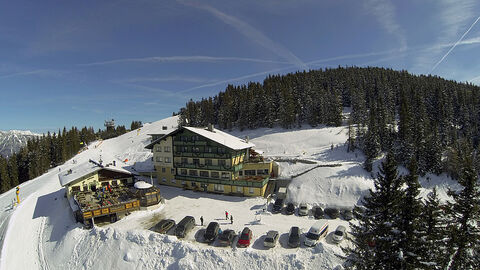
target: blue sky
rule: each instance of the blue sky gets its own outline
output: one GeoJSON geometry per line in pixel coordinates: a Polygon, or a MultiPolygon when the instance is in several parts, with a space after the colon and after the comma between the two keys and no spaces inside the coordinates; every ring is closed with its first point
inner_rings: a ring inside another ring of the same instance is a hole
{"type": "Polygon", "coordinates": [[[19,129],[39,132],[54,131],[65,126],[92,126],[97,129],[103,127],[104,120],[114,118],[117,123],[129,126],[132,120],[154,121],[170,116],[191,99],[195,100],[214,95],[225,88],[228,83],[241,84],[250,81],[262,81],[269,74],[283,74],[299,70],[343,66],[381,66],[418,74],[433,74],[449,79],[480,84],[480,3],[475,0],[455,0],[396,1],[390,0],[347,1],[287,0],[200,1],[192,0],[164,1],[157,0],[113,1],[44,1],[0,1],[0,130],[19,129]]]}

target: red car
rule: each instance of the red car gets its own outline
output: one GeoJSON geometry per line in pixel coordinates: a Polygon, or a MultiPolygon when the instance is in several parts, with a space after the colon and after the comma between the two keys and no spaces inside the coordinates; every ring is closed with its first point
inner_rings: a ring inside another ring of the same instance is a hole
{"type": "Polygon", "coordinates": [[[240,247],[247,247],[250,245],[252,237],[252,231],[247,227],[245,227],[242,232],[237,243],[237,246],[240,247]]]}

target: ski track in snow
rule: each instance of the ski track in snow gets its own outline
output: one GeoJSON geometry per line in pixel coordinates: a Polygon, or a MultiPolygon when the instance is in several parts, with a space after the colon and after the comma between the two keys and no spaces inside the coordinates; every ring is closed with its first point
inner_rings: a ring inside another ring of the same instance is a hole
{"type": "MultiPolygon", "coordinates": [[[[331,243],[330,235],[313,248],[302,247],[295,249],[286,248],[289,227],[298,225],[305,233],[316,220],[311,217],[288,216],[259,211],[265,203],[264,198],[246,198],[194,192],[170,187],[160,186],[162,194],[166,199],[166,204],[154,210],[138,211],[113,224],[84,231],[81,225],[75,222],[57,177],[58,167],[37,178],[20,185],[22,202],[16,209],[0,212],[0,232],[4,237],[0,265],[1,269],[197,269],[331,269],[342,263],[340,247],[331,243]],[[156,214],[163,218],[173,218],[178,222],[184,215],[194,215],[197,220],[201,214],[207,222],[218,221],[223,229],[230,228],[238,232],[245,226],[250,226],[254,235],[251,247],[244,249],[233,247],[220,248],[196,242],[196,233],[205,227],[198,226],[181,241],[170,235],[161,235],[147,230],[156,214]],[[280,241],[275,248],[267,250],[263,248],[262,237],[271,228],[280,232],[280,241]],[[224,219],[224,210],[234,214],[235,221],[233,225],[224,219]],[[262,222],[255,222],[260,217],[262,222]]],[[[233,135],[243,138],[248,134],[257,148],[264,151],[265,157],[296,158],[315,161],[319,164],[340,163],[340,167],[318,167],[294,179],[289,186],[287,200],[296,203],[305,202],[312,205],[351,207],[374,185],[371,176],[362,169],[364,157],[361,153],[347,153],[344,144],[346,140],[345,127],[320,127],[295,130],[267,129],[233,131],[233,135]]],[[[143,147],[150,142],[147,134],[159,132],[163,125],[171,126],[176,124],[176,117],[169,117],[113,139],[92,143],[89,148],[61,166],[62,171],[92,159],[97,160],[101,157],[106,164],[114,160],[121,166],[133,166],[136,161],[144,163],[152,156],[151,152],[143,147]]],[[[423,185],[422,194],[426,195],[435,186],[440,185],[444,191],[449,187],[456,188],[455,183],[444,176],[430,176],[430,181],[420,180],[423,185]]],[[[283,178],[295,175],[317,165],[286,162],[280,162],[283,178]]],[[[6,209],[15,195],[13,189],[0,196],[0,209],[6,209]]],[[[338,225],[349,225],[344,219],[328,220],[333,232],[338,225]]],[[[346,240],[341,245],[350,245],[346,240]]],[[[376,161],[374,167],[378,166],[380,161],[376,161]]]]}

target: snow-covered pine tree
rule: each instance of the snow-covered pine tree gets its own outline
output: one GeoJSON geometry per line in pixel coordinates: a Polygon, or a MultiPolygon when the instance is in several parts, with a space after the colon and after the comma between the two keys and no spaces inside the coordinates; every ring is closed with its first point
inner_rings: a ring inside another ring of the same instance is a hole
{"type": "Polygon", "coordinates": [[[449,246],[453,247],[453,253],[449,255],[450,260],[447,265],[448,269],[456,270],[465,269],[480,269],[480,264],[478,258],[480,246],[480,228],[478,227],[480,218],[480,190],[478,182],[479,180],[478,173],[475,171],[473,163],[474,159],[469,150],[462,149],[460,156],[461,170],[459,173],[458,183],[464,188],[457,192],[451,190],[447,193],[452,197],[454,202],[447,202],[449,206],[450,211],[448,219],[449,229],[451,233],[451,237],[449,242],[449,246]]]}
{"type": "Polygon", "coordinates": [[[370,190],[370,194],[363,199],[363,204],[366,211],[360,211],[357,207],[354,212],[355,217],[358,221],[358,224],[351,224],[351,234],[353,237],[353,248],[347,248],[344,250],[348,256],[348,260],[352,269],[401,269],[403,261],[399,245],[400,232],[396,226],[400,213],[400,203],[403,197],[401,188],[402,180],[398,175],[396,162],[393,154],[389,151],[374,182],[375,190],[370,190]]]}
{"type": "Polygon", "coordinates": [[[404,177],[405,183],[407,186],[405,191],[404,198],[401,202],[401,212],[398,221],[399,222],[398,226],[401,232],[400,247],[403,253],[404,263],[405,269],[415,269],[421,266],[419,262],[419,258],[420,252],[419,253],[420,241],[420,218],[422,211],[422,207],[421,200],[418,198],[420,185],[418,181],[417,168],[417,163],[414,157],[412,158],[408,166],[409,174],[404,177]]]}
{"type": "Polygon", "coordinates": [[[447,252],[446,251],[446,224],[444,211],[439,199],[436,188],[434,187],[431,193],[428,194],[426,200],[422,203],[423,207],[422,213],[420,216],[420,240],[418,250],[420,257],[419,262],[421,266],[420,268],[430,270],[443,269],[447,252]]]}

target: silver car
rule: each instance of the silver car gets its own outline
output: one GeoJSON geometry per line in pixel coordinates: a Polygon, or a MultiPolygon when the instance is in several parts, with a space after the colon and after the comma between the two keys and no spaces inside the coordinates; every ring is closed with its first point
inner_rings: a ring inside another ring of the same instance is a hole
{"type": "Polygon", "coordinates": [[[298,215],[301,216],[307,216],[308,214],[309,208],[308,210],[308,205],[305,203],[300,203],[298,210],[298,215]]]}
{"type": "Polygon", "coordinates": [[[269,247],[271,248],[275,247],[279,237],[279,235],[278,231],[276,231],[270,230],[272,231],[268,231],[264,240],[264,245],[265,247],[269,247]]]}
{"type": "Polygon", "coordinates": [[[341,242],[344,238],[346,233],[346,227],[341,225],[339,225],[336,229],[332,236],[332,240],[336,243],[337,243],[341,242]]]}

